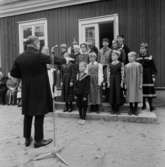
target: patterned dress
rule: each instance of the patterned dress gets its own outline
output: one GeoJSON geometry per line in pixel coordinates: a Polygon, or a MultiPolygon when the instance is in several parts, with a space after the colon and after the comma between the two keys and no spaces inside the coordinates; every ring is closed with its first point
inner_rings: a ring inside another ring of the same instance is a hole
{"type": "Polygon", "coordinates": [[[99,63],[96,63],[96,61],[93,65],[91,62],[88,66],[88,74],[90,77],[90,86],[89,101],[89,105],[96,105],[101,104],[101,100],[100,89],[98,81],[99,80],[98,76],[99,78],[99,63]]]}
{"type": "Polygon", "coordinates": [[[156,97],[154,85],[153,81],[153,77],[157,74],[157,70],[154,62],[152,58],[152,56],[148,56],[142,57],[142,56],[138,58],[137,61],[142,64],[143,68],[143,97],[146,98],[152,98],[156,97]]]}

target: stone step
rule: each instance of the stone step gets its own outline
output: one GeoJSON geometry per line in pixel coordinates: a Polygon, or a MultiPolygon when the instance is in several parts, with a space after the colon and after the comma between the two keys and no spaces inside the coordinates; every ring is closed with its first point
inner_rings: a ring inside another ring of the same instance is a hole
{"type": "MultiPolygon", "coordinates": [[[[119,115],[113,115],[107,112],[93,113],[87,113],[87,120],[96,120],[113,121],[121,121],[125,122],[142,123],[150,124],[157,123],[157,116],[154,112],[150,112],[146,110],[147,111],[140,111],[139,115],[138,116],[132,115],[131,116],[126,113],[122,113],[119,115]]],[[[62,112],[62,110],[56,110],[55,113],[57,117],[66,118],[74,118],[78,119],[79,118],[79,114],[76,110],[70,113],[66,112],[62,112]]]]}
{"type": "MultiPolygon", "coordinates": [[[[99,111],[102,112],[110,112],[111,110],[110,104],[108,103],[102,103],[99,108],[99,111]]],[[[64,109],[65,103],[61,101],[55,101],[55,107],[57,110],[61,110],[64,109]]],[[[123,113],[128,113],[129,104],[127,103],[126,103],[120,107],[120,111],[123,113]]],[[[73,110],[77,110],[77,107],[75,102],[73,102],[73,110]]],[[[89,106],[88,109],[89,111],[89,106]]]]}

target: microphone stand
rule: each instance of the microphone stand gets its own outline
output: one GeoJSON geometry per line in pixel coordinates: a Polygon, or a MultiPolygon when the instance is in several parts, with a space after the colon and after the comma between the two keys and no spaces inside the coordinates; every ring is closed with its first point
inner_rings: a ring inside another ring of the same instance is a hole
{"type": "MultiPolygon", "coordinates": [[[[57,144],[56,135],[56,123],[55,116],[56,118],[55,109],[55,97],[53,89],[54,84],[55,86],[54,81],[54,68],[55,68],[53,64],[53,72],[51,72],[51,73],[53,80],[53,85],[51,85],[52,98],[53,102],[53,114],[52,112],[53,116],[52,114],[53,118],[53,148],[51,152],[50,150],[50,152],[37,155],[33,160],[36,161],[45,159],[54,158],[58,160],[62,163],[66,165],[67,166],[69,166],[69,164],[63,159],[59,153],[63,148],[58,149],[56,148],[57,144]]],[[[57,44],[55,47],[56,48],[58,48],[57,44]]]]}

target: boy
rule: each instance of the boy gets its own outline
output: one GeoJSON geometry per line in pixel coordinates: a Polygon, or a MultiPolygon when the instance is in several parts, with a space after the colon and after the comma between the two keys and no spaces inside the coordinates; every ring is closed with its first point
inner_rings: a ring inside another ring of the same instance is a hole
{"type": "Polygon", "coordinates": [[[86,62],[80,62],[79,67],[79,74],[78,72],[77,77],[75,82],[74,91],[75,95],[75,99],[77,103],[77,106],[79,111],[79,115],[81,120],[79,122],[80,124],[84,124],[85,123],[86,115],[88,104],[88,96],[90,88],[90,76],[85,73],[87,66],[86,62]]]}
{"type": "Polygon", "coordinates": [[[138,109],[137,111],[138,106],[139,105],[137,104],[142,102],[142,78],[143,72],[142,65],[140,63],[136,62],[136,56],[137,56],[136,52],[130,52],[128,55],[128,59],[129,63],[125,66],[125,84],[127,91],[127,101],[129,102],[130,106],[130,110],[128,114],[130,115],[135,114],[133,115],[138,115],[138,109]]]}

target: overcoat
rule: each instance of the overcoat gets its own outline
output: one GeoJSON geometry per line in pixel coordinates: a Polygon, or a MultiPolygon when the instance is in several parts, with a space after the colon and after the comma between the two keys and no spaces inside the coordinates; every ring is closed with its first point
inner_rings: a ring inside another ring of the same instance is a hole
{"type": "MultiPolygon", "coordinates": [[[[38,50],[32,47],[28,47],[26,51],[17,57],[15,61],[11,70],[11,76],[22,80],[22,114],[31,115],[29,116],[43,115],[49,112],[53,112],[53,104],[50,86],[49,81],[46,64],[50,64],[52,60],[50,56],[45,55],[41,54],[38,50]]],[[[62,64],[66,63],[65,59],[60,57],[54,56],[54,60],[53,58],[54,63],[59,65],[62,64]]]]}

